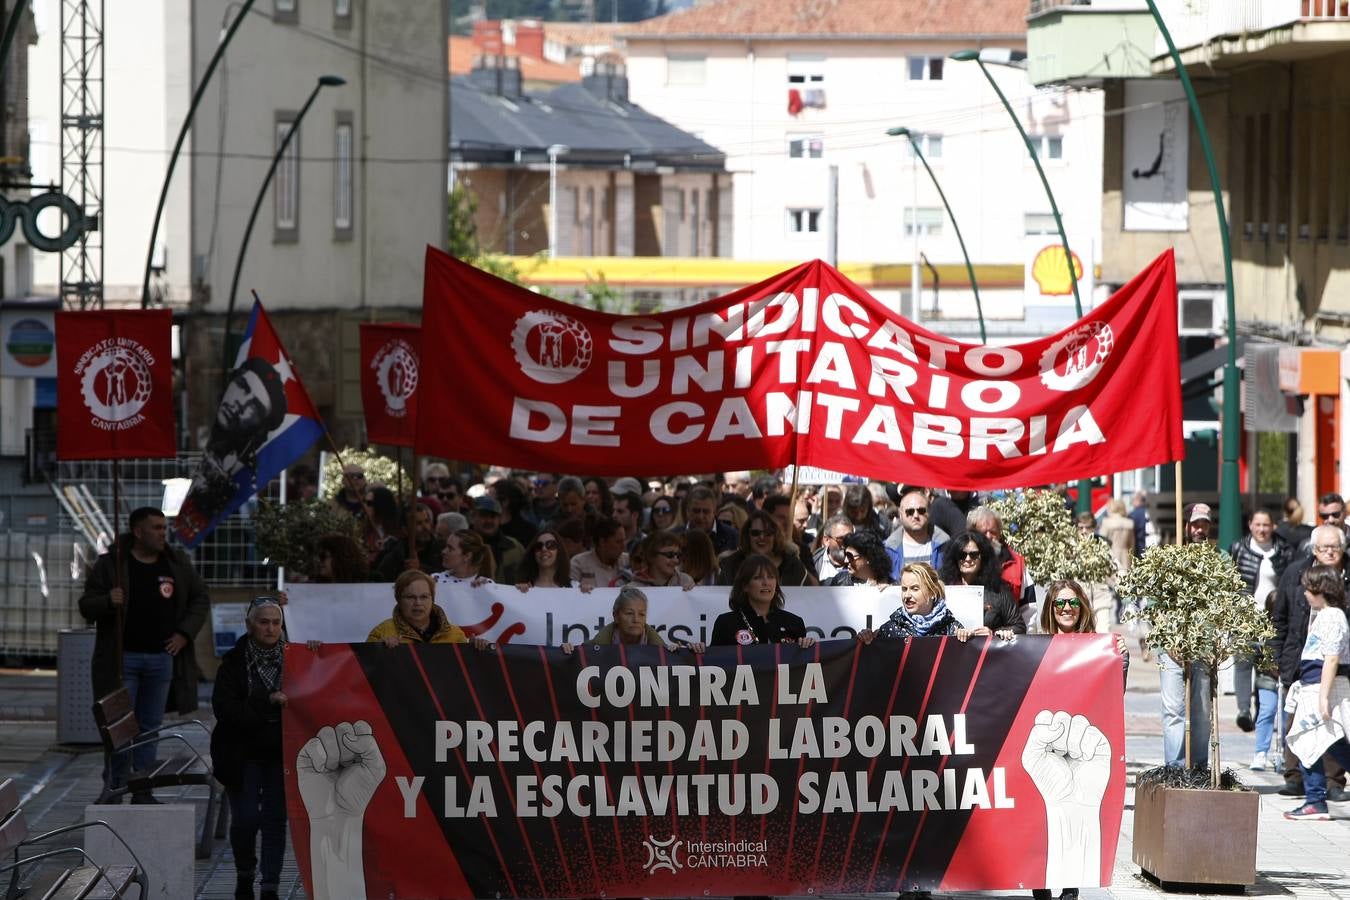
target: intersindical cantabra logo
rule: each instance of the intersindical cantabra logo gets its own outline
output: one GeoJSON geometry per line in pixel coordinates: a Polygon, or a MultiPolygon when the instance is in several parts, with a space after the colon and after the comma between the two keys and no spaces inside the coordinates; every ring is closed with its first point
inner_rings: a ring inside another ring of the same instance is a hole
{"type": "Polygon", "coordinates": [[[105,431],[124,430],[134,427],[144,420],[143,410],[152,395],[153,387],[151,370],[155,362],[153,354],[137,341],[125,338],[102,339],[84,352],[75,365],[75,373],[80,379],[83,401],[92,415],[91,424],[105,431]]]}
{"type": "Polygon", "coordinates": [[[661,839],[649,834],[641,843],[647,856],[643,868],[650,876],[664,870],[675,874],[683,869],[739,869],[767,867],[767,840],[709,841],[684,841],[674,835],[661,839]]]}

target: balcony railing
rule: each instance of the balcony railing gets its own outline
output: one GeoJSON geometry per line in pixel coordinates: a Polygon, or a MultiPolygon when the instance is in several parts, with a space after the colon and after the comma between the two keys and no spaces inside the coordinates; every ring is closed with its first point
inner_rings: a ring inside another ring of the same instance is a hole
{"type": "MultiPolygon", "coordinates": [[[[1303,21],[1337,21],[1350,22],[1350,0],[1209,0],[1203,3],[1192,0],[1158,0],[1158,5],[1179,48],[1196,46],[1222,36],[1258,33],[1303,21]]],[[[1159,36],[1157,54],[1164,55],[1167,48],[1159,36]]]]}

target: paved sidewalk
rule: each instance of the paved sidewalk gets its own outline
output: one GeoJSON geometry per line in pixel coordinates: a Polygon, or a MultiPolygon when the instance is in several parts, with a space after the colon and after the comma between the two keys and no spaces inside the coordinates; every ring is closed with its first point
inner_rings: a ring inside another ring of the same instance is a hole
{"type": "MultiPolygon", "coordinates": [[[[0,779],[16,777],[35,831],[83,820],[84,806],[98,795],[101,785],[101,751],[91,746],[70,747],[56,744],[55,679],[50,672],[0,670],[0,779]]],[[[1275,795],[1283,779],[1270,773],[1249,773],[1244,765],[1252,756],[1253,736],[1239,732],[1232,723],[1232,698],[1219,700],[1224,719],[1220,728],[1223,759],[1261,794],[1257,884],[1246,893],[1249,897],[1350,898],[1350,803],[1331,804],[1333,822],[1289,822],[1281,814],[1298,801],[1275,795]]],[[[1156,669],[1136,658],[1131,668],[1130,688],[1126,695],[1126,751],[1129,785],[1113,880],[1109,889],[1083,889],[1083,900],[1157,900],[1168,895],[1142,877],[1130,859],[1133,829],[1133,774],[1159,762],[1162,756],[1156,669]]],[[[200,900],[228,900],[233,894],[234,870],[227,839],[216,842],[211,859],[196,862],[196,897],[200,900]]],[[[157,793],[162,801],[196,803],[200,830],[205,805],[205,788],[197,787],[157,793]]],[[[282,876],[281,897],[305,897],[289,846],[282,876]]],[[[954,898],[1030,896],[1028,891],[939,895],[954,898]]],[[[204,685],[199,716],[210,726],[209,685],[204,685]]],[[[195,728],[183,731],[201,753],[206,751],[206,741],[195,728]]]]}

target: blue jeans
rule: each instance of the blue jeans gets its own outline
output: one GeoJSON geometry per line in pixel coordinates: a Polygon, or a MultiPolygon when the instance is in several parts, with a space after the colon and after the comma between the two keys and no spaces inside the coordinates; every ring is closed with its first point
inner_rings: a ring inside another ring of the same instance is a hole
{"type": "MultiPolygon", "coordinates": [[[[1185,737],[1187,731],[1185,693],[1181,667],[1165,653],[1159,653],[1160,669],[1164,753],[1164,765],[1184,765],[1185,737]]],[[[1190,768],[1207,766],[1210,722],[1209,703],[1209,677],[1198,664],[1193,664],[1191,675],[1191,716],[1190,727],[1191,741],[1190,768]]]]}
{"type": "MultiPolygon", "coordinates": [[[[1322,759],[1320,757],[1311,767],[1305,766],[1300,762],[1300,767],[1302,771],[1307,804],[1325,806],[1327,794],[1327,780],[1322,759]]],[[[1346,770],[1350,772],[1350,744],[1343,738],[1328,748],[1325,754],[1330,756],[1346,770]]]]}
{"type": "MultiPolygon", "coordinates": [[[[163,722],[166,704],[173,677],[173,657],[166,653],[123,652],[123,684],[130,696],[137,722],[143,732],[158,728],[163,722]]],[[[119,753],[114,756],[107,783],[111,789],[125,785],[129,767],[137,771],[149,768],[156,756],[156,745],[151,742],[135,747],[130,753],[119,753]]]]}
{"type": "Polygon", "coordinates": [[[1275,717],[1277,713],[1278,695],[1276,690],[1257,687],[1257,714],[1255,724],[1255,752],[1260,753],[1270,751],[1275,717]]]}
{"type": "Polygon", "coordinates": [[[257,838],[261,831],[261,890],[277,890],[284,853],[287,821],[283,769],[281,762],[247,761],[244,765],[239,786],[228,793],[232,817],[230,840],[237,872],[251,874],[258,869],[257,838]]]}

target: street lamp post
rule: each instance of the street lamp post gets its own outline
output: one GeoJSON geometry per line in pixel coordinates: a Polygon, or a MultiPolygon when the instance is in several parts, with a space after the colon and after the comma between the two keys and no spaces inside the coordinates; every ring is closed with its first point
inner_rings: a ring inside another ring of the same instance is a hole
{"type": "Polygon", "coordinates": [[[554,259],[557,254],[557,235],[558,225],[557,202],[557,156],[570,152],[570,148],[562,144],[552,144],[546,150],[549,160],[549,199],[550,217],[548,255],[549,259],[554,259]]]}
{"type": "Polygon", "coordinates": [[[144,269],[141,302],[142,309],[149,306],[149,284],[156,240],[169,187],[181,149],[193,121],[195,114],[216,67],[241,24],[247,16],[256,0],[245,0],[228,29],[224,33],[198,84],[170,155],[149,238],[149,245],[144,269]]]}
{"type": "MultiPolygon", "coordinates": [[[[1021,51],[997,48],[987,48],[982,50],[967,49],[951,53],[951,59],[958,61],[976,61],[989,84],[994,90],[1018,131],[1032,159],[1050,205],[1066,257],[1066,263],[1074,298],[1076,316],[1081,319],[1083,314],[1079,285],[1079,269],[1075,267],[1074,262],[1060,212],[1037,152],[1029,136],[1005,95],[987,68],[987,64],[1000,65],[1026,71],[1026,53],[1021,51]]],[[[1078,482],[1077,512],[1091,512],[1091,480],[1083,479],[1078,482]]]]}
{"type": "Polygon", "coordinates": [[[1225,274],[1227,346],[1222,381],[1222,451],[1218,547],[1228,547],[1239,538],[1241,525],[1238,455],[1239,447],[1239,372],[1236,361],[1237,338],[1235,296],[1229,228],[1220,179],[1203,114],[1190,77],[1155,1],[1147,0],[1149,9],[1166,44],[1186,96],[1208,169],[1218,222],[1225,274]]]}
{"type": "MultiPolygon", "coordinates": [[[[899,126],[886,130],[888,135],[906,137],[917,159],[927,172],[938,194],[951,221],[963,255],[975,300],[982,344],[987,343],[986,330],[975,272],[955,216],[935,174],[923,154],[916,138],[916,133],[905,127],[899,126]]],[[[917,233],[917,220],[914,224],[917,233]]]]}
{"type": "Polygon", "coordinates": [[[231,364],[229,349],[232,316],[234,309],[237,290],[250,237],[266,193],[281,159],[299,127],[304,117],[324,87],[345,85],[347,80],[333,74],[319,77],[313,89],[288,129],[275,153],[255,200],[243,236],[231,283],[225,319],[224,354],[224,368],[227,373],[231,364]]]}

